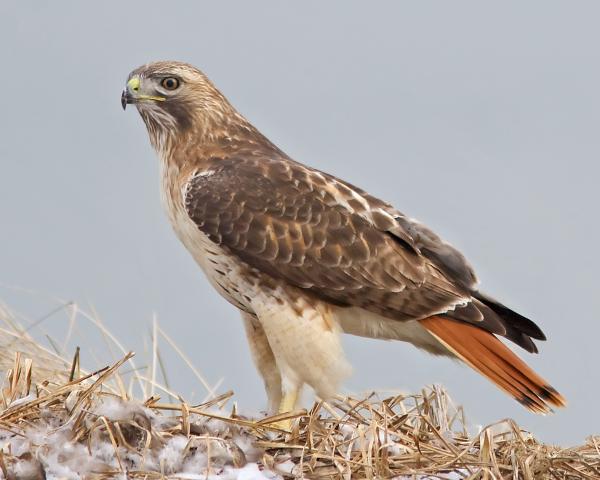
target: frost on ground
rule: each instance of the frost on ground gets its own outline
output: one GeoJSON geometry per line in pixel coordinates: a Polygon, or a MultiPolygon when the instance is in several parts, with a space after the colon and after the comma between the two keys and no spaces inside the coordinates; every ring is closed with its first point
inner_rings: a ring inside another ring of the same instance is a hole
{"type": "Polygon", "coordinates": [[[4,453],[2,475],[9,479],[37,480],[45,479],[130,478],[142,472],[154,472],[169,478],[196,479],[217,478],[221,479],[256,478],[273,479],[281,476],[258,466],[260,451],[253,447],[253,439],[238,428],[232,428],[218,420],[204,418],[194,414],[189,417],[189,436],[182,433],[180,419],[159,415],[139,402],[127,401],[109,394],[98,396],[85,412],[77,428],[73,428],[79,417],[73,417],[66,408],[61,410],[51,407],[39,408],[37,418],[19,432],[0,428],[0,446],[4,453]]]}
{"type": "Polygon", "coordinates": [[[0,478],[14,480],[120,478],[167,478],[204,479],[208,478],[231,479],[245,478],[270,479],[282,477],[258,463],[263,451],[254,446],[256,439],[243,424],[243,420],[230,420],[221,408],[228,395],[213,400],[202,405],[203,415],[191,412],[186,404],[171,405],[166,410],[179,409],[179,416],[165,413],[154,397],[143,403],[115,393],[113,380],[117,369],[128,357],[110,368],[58,386],[47,381],[39,385],[31,386],[31,375],[18,364],[10,370],[2,392],[5,406],[0,413],[0,478]],[[223,416],[225,421],[213,417],[223,416]],[[30,393],[35,387],[37,394],[30,393]]]}
{"type": "Polygon", "coordinates": [[[338,479],[365,478],[432,479],[491,478],[555,479],[600,478],[600,437],[591,437],[586,444],[571,449],[543,445],[509,419],[471,433],[466,427],[461,408],[455,407],[442,388],[425,389],[420,395],[398,395],[383,399],[373,395],[359,400],[347,397],[315,403],[310,410],[292,413],[293,425],[290,431],[280,428],[282,417],[252,418],[239,415],[230,402],[232,392],[216,396],[199,405],[191,406],[182,401],[167,403],[151,394],[143,395],[144,401],[136,400],[125,386],[118,369],[132,357],[131,353],[112,366],[89,374],[80,373],[77,362],[61,374],[43,381],[34,375],[32,361],[17,353],[13,366],[7,370],[0,397],[0,478],[11,480],[76,479],[236,479],[323,478],[338,479]]]}
{"type": "MultiPolygon", "coordinates": [[[[4,453],[2,460],[2,477],[9,479],[36,480],[51,479],[134,478],[221,479],[276,479],[299,476],[300,472],[292,454],[280,455],[277,460],[267,454],[265,459],[266,448],[257,448],[257,436],[242,425],[192,413],[175,416],[165,416],[137,401],[123,399],[111,393],[99,393],[93,396],[86,407],[77,409],[77,403],[81,396],[76,389],[64,398],[63,405],[56,401],[38,408],[18,432],[11,428],[0,428],[0,447],[4,453]]],[[[337,432],[338,440],[346,445],[347,452],[357,451],[364,442],[386,444],[390,454],[401,454],[409,451],[393,438],[387,438],[383,431],[376,432],[377,439],[373,438],[373,432],[363,431],[345,422],[337,432]]],[[[30,394],[9,404],[6,411],[19,411],[28,414],[23,408],[36,401],[36,397],[30,394]]],[[[461,471],[442,477],[423,476],[420,478],[465,478],[461,471]]],[[[214,406],[205,413],[219,417],[223,416],[223,410],[214,406]]],[[[277,435],[264,431],[270,444],[278,444],[277,435]]],[[[341,465],[338,473],[348,479],[352,472],[341,465]]]]}

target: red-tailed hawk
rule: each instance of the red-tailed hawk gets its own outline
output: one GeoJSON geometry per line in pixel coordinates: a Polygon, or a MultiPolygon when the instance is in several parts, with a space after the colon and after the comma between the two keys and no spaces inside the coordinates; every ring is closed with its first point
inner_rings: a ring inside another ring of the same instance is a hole
{"type": "Polygon", "coordinates": [[[292,160],[239,114],[202,72],[190,65],[177,62],[158,62],[142,66],[130,73],[121,105],[135,104],[148,130],[151,142],[160,157],[163,199],[174,230],[220,294],[241,311],[253,357],[265,384],[271,410],[282,412],[295,408],[300,389],[307,383],[323,399],[333,395],[350,370],[340,344],[340,333],[405,341],[431,353],[461,359],[532,411],[546,413],[553,406],[565,406],[563,397],[531,369],[496,337],[503,336],[530,352],[538,352],[533,340],[546,339],[539,326],[478,290],[476,276],[463,255],[422,224],[347,182],[292,160]]]}

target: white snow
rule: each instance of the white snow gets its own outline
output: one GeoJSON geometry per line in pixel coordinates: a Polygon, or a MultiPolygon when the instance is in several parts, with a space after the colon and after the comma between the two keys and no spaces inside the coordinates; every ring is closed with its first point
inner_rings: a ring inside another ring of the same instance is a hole
{"type": "MultiPolygon", "coordinates": [[[[3,451],[9,474],[21,480],[44,480],[39,471],[44,471],[47,480],[82,480],[94,473],[110,471],[145,470],[164,473],[165,478],[244,480],[278,479],[283,477],[262,469],[257,462],[259,454],[250,437],[242,432],[230,428],[226,423],[192,415],[190,419],[196,429],[206,430],[206,435],[194,435],[188,438],[179,431],[179,420],[163,415],[158,415],[138,402],[126,401],[114,396],[105,395],[100,397],[92,407],[86,410],[85,426],[91,429],[89,447],[87,442],[74,441],[72,427],[66,410],[40,411],[40,417],[20,435],[0,427],[0,447],[3,451]],[[116,450],[107,433],[102,417],[111,422],[118,422],[123,435],[137,433],[144,442],[146,429],[152,431],[150,448],[142,448],[138,451],[119,446],[116,450]],[[244,457],[250,461],[244,464],[244,457]]],[[[126,478],[126,474],[114,473],[111,478],[126,478]]],[[[5,478],[0,469],[0,480],[5,478]]]]}

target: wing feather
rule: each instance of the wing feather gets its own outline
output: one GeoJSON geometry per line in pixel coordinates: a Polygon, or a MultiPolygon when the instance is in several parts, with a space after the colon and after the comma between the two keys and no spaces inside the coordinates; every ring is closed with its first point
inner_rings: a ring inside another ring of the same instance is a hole
{"type": "Polygon", "coordinates": [[[440,268],[420,253],[409,234],[378,206],[375,214],[367,208],[369,203],[347,184],[290,161],[232,159],[223,161],[208,175],[193,175],[184,191],[186,210],[199,229],[211,239],[251,267],[272,277],[311,291],[314,295],[341,305],[361,307],[400,320],[422,318],[452,310],[470,301],[470,295],[460,286],[455,285],[440,268]]]}

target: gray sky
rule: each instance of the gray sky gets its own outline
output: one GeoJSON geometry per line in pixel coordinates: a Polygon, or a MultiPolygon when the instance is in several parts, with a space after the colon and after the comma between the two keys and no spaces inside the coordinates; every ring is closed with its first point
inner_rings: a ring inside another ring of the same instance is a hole
{"type": "MultiPolygon", "coordinates": [[[[261,408],[265,401],[261,381],[253,370],[238,313],[213,291],[170,229],[159,202],[157,161],[135,109],[123,114],[118,100],[129,70],[150,60],[169,59],[188,61],[203,69],[239,110],[292,157],[357,184],[429,225],[466,254],[478,270],[483,289],[539,323],[548,336],[539,356],[522,355],[568,397],[570,407],[551,417],[534,417],[465,366],[430,357],[405,344],[345,338],[347,353],[356,370],[346,389],[398,388],[417,392],[425,383],[442,382],[465,408],[473,424],[484,424],[510,416],[547,440],[571,444],[600,431],[597,337],[600,333],[598,284],[600,231],[597,220],[600,101],[600,3],[591,1],[567,2],[394,1],[114,2],[31,2],[3,0],[0,4],[1,109],[0,114],[0,217],[2,221],[0,284],[28,288],[91,305],[129,348],[141,349],[153,314],[212,382],[225,377],[224,389],[233,388],[244,408],[261,408]]],[[[35,319],[53,307],[51,303],[1,287],[0,297],[35,319]]],[[[187,370],[176,368],[170,374],[175,387],[183,392],[199,389],[187,370]]]]}

